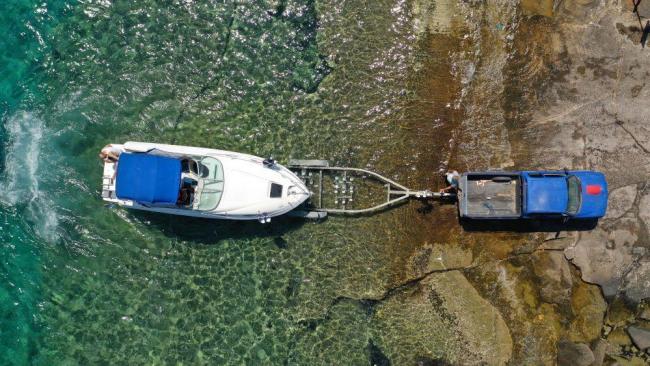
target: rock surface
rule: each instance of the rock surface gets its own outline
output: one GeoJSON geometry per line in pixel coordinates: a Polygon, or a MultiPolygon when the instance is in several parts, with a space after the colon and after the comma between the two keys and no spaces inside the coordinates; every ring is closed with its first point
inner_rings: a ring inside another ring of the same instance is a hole
{"type": "Polygon", "coordinates": [[[565,341],[561,341],[558,345],[558,355],[557,362],[558,366],[589,366],[596,360],[589,346],[583,343],[576,343],[565,341]]]}
{"type": "Polygon", "coordinates": [[[609,233],[601,228],[596,228],[595,230],[581,234],[580,238],[576,244],[566,250],[573,263],[579,267],[581,271],[583,280],[591,283],[598,284],[602,287],[605,297],[611,297],[617,294],[621,283],[624,277],[633,265],[634,256],[633,258],[631,247],[627,246],[612,247],[608,246],[609,240],[609,233]]]}
{"type": "Polygon", "coordinates": [[[609,197],[606,218],[611,219],[618,219],[632,209],[637,195],[637,189],[636,185],[630,185],[618,188],[610,192],[609,197]]]}
{"type": "Polygon", "coordinates": [[[417,248],[409,260],[411,269],[410,273],[411,277],[418,277],[427,273],[444,270],[465,268],[471,265],[473,257],[471,251],[458,245],[443,245],[438,243],[430,244],[426,243],[421,247],[417,248]]]}
{"type": "Polygon", "coordinates": [[[574,316],[569,326],[569,330],[567,338],[571,341],[578,342],[589,342],[593,341],[599,337],[607,307],[606,303],[600,294],[600,290],[597,286],[589,284],[583,282],[579,282],[574,286],[571,301],[571,310],[574,316]]]}
{"type": "MultiPolygon", "coordinates": [[[[533,70],[542,80],[552,80],[533,95],[522,92],[533,102],[545,101],[532,110],[532,118],[521,133],[535,149],[535,165],[540,168],[558,168],[589,169],[600,170],[606,174],[611,194],[607,215],[595,231],[581,233],[576,243],[566,248],[566,256],[581,269],[583,280],[601,285],[605,296],[611,297],[622,291],[629,294],[628,298],[637,302],[647,295],[645,283],[650,280],[650,272],[635,263],[647,255],[650,244],[647,235],[650,218],[650,201],[646,187],[650,179],[650,128],[646,120],[650,110],[647,104],[639,102],[650,99],[650,88],[644,81],[650,71],[650,55],[617,28],[617,24],[626,29],[635,25],[636,18],[628,9],[622,10],[618,4],[592,1],[564,1],[554,9],[553,16],[556,21],[552,26],[558,37],[546,40],[544,48],[552,50],[550,54],[539,54],[541,65],[533,70]]],[[[522,154],[530,153],[523,143],[522,154]]],[[[547,12],[540,10],[538,14],[548,16],[547,12]]]]}
{"type": "Polygon", "coordinates": [[[448,271],[429,275],[414,287],[395,294],[378,305],[374,315],[376,331],[376,343],[394,364],[414,364],[423,357],[453,364],[477,364],[504,365],[510,359],[512,352],[512,342],[509,330],[498,311],[488,302],[483,299],[459,271],[448,271]],[[406,331],[420,337],[401,337],[406,331]],[[412,350],[409,354],[403,354],[404,349],[412,350]]]}
{"type": "Polygon", "coordinates": [[[567,261],[561,252],[557,251],[543,251],[534,253],[531,257],[535,274],[540,278],[540,293],[541,297],[545,302],[559,304],[569,303],[573,284],[571,274],[571,270],[567,261]]]}
{"type": "Polygon", "coordinates": [[[645,260],[645,259],[633,268],[634,269],[629,272],[625,278],[625,284],[622,290],[624,293],[626,298],[634,302],[638,302],[642,300],[650,297],[650,260],[645,260]]]}
{"type": "Polygon", "coordinates": [[[600,339],[593,343],[592,350],[594,357],[594,362],[592,362],[591,366],[601,366],[603,363],[608,345],[606,341],[602,339],[600,339]]]}
{"type": "MultiPolygon", "coordinates": [[[[581,232],[573,237],[548,235],[539,249],[563,250],[564,257],[575,265],[582,280],[600,286],[602,293],[610,303],[609,324],[604,329],[602,313],[607,306],[600,294],[578,285],[575,276],[570,294],[573,317],[563,335],[567,341],[558,344],[558,363],[574,365],[592,359],[594,366],[607,360],[630,364],[645,361],[641,356],[633,357],[635,349],[626,331],[632,324],[643,324],[644,308],[638,306],[650,300],[650,161],[650,103],[650,85],[646,82],[650,73],[650,54],[638,44],[641,36],[636,17],[631,11],[631,2],[580,0],[545,2],[522,1],[521,6],[522,14],[534,16],[520,22],[513,44],[515,55],[511,73],[516,76],[525,75],[525,83],[508,86],[506,95],[517,97],[510,106],[514,111],[508,121],[511,159],[526,168],[551,169],[563,168],[597,170],[606,173],[610,194],[607,214],[594,230],[581,232]],[[598,339],[601,335],[607,337],[606,341],[598,339]]],[[[534,254],[532,258],[541,300],[558,304],[567,287],[560,286],[563,271],[556,260],[534,254]]],[[[650,3],[644,0],[640,11],[642,16],[650,16],[650,3]]]]}
{"type": "Polygon", "coordinates": [[[631,338],[633,343],[640,349],[643,350],[650,348],[650,330],[632,326],[633,327],[628,327],[627,331],[631,338]]]}

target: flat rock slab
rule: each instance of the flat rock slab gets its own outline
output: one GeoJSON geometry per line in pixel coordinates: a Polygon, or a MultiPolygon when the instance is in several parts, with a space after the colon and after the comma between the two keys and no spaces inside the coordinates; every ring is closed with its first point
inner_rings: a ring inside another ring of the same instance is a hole
{"type": "Polygon", "coordinates": [[[646,298],[650,298],[650,262],[646,261],[641,262],[633,269],[628,273],[625,279],[625,283],[623,290],[627,299],[636,303],[646,298]]]}
{"type": "Polygon", "coordinates": [[[637,194],[637,190],[636,185],[629,185],[614,190],[609,193],[608,204],[606,216],[607,219],[618,219],[632,208],[637,194]]]}
{"type": "Polygon", "coordinates": [[[602,287],[603,293],[607,298],[617,294],[624,275],[628,271],[634,260],[630,247],[622,245],[615,247],[608,246],[609,238],[610,234],[601,228],[598,228],[590,232],[584,233],[581,238],[574,247],[570,247],[565,250],[565,255],[576,265],[581,269],[582,277],[586,282],[598,284],[602,287]]]}
{"type": "Polygon", "coordinates": [[[627,328],[627,331],[631,338],[633,342],[639,349],[644,350],[650,347],[650,330],[645,329],[637,327],[632,326],[627,328]]]}

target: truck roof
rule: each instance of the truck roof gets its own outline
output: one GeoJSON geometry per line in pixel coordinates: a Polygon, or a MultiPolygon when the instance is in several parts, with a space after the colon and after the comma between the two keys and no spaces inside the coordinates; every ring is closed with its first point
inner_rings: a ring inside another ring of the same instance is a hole
{"type": "Polygon", "coordinates": [[[566,180],[566,176],[558,175],[537,175],[527,174],[526,181],[527,186],[525,198],[526,202],[525,210],[527,214],[538,214],[563,213],[567,211],[568,193],[568,189],[566,180]]]}

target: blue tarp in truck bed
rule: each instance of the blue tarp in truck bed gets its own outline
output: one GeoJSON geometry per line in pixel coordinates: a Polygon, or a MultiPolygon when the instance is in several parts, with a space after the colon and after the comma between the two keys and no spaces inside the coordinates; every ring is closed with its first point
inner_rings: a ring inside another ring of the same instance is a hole
{"type": "Polygon", "coordinates": [[[116,189],[116,194],[119,199],[127,199],[142,203],[175,204],[177,200],[180,186],[181,172],[181,162],[177,159],[167,157],[137,153],[121,153],[117,166],[116,189]]]}

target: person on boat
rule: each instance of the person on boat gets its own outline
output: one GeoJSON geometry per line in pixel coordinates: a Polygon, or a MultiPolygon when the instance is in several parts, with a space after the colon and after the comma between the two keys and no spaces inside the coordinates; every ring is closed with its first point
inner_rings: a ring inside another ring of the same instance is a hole
{"type": "Polygon", "coordinates": [[[186,206],[190,204],[191,200],[191,196],[194,192],[194,188],[190,185],[187,185],[182,187],[179,193],[177,204],[179,206],[186,206]]]}
{"type": "Polygon", "coordinates": [[[104,162],[110,162],[114,163],[118,161],[121,151],[113,146],[114,145],[110,144],[108,145],[107,145],[100,151],[99,156],[104,162]]]}
{"type": "Polygon", "coordinates": [[[450,184],[446,187],[442,189],[440,189],[440,193],[454,193],[458,190],[460,178],[460,174],[456,171],[455,170],[451,171],[446,172],[446,181],[450,184]]]}

